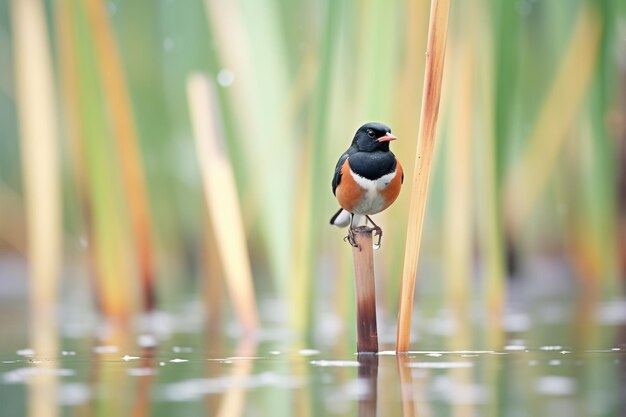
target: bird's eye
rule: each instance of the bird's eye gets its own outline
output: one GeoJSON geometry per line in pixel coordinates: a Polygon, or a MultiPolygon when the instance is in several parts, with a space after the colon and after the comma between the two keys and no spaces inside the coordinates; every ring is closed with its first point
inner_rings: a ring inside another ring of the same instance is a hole
{"type": "Polygon", "coordinates": [[[375,136],[373,131],[372,129],[368,129],[367,132],[368,136],[372,138],[375,136]]]}

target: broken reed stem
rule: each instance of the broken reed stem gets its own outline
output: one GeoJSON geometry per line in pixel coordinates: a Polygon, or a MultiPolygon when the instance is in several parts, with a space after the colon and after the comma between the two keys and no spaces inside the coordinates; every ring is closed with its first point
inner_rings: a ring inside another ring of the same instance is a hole
{"type": "Polygon", "coordinates": [[[372,236],[372,229],[364,226],[360,226],[355,229],[355,241],[357,245],[352,249],[355,275],[355,283],[357,303],[357,353],[372,352],[378,352],[378,341],[376,316],[375,283],[372,236]]]}
{"type": "Polygon", "coordinates": [[[407,352],[410,344],[410,331],[417,266],[428,188],[430,169],[432,163],[434,143],[441,91],[441,86],[444,64],[449,6],[449,0],[432,0],[431,4],[425,68],[424,84],[415,164],[410,203],[403,273],[398,320],[397,343],[396,352],[407,352]]]}

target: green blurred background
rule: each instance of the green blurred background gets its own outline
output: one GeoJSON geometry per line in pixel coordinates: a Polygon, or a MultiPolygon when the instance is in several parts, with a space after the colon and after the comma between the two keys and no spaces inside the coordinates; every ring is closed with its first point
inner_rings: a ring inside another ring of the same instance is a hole
{"type": "MultiPolygon", "coordinates": [[[[337,205],[330,188],[334,165],[361,123],[374,120],[388,123],[399,139],[391,146],[405,168],[406,183],[396,204],[375,218],[385,231],[382,248],[376,252],[377,286],[382,341],[393,343],[420,110],[429,5],[427,1],[200,1],[0,0],[0,270],[3,299],[37,315],[40,305],[79,302],[87,309],[126,323],[143,309],[173,311],[191,300],[200,300],[209,322],[228,319],[240,293],[223,268],[230,262],[249,264],[262,327],[272,323],[288,327],[296,340],[318,342],[321,334],[354,334],[354,296],[350,247],[341,239],[346,233],[327,224],[337,205]],[[197,72],[212,86],[213,111],[203,113],[225,145],[241,210],[209,213],[206,203],[222,197],[207,190],[196,134],[192,126],[188,81],[197,72]],[[243,226],[248,250],[216,251],[224,236],[214,232],[221,218],[231,231],[243,226]]],[[[587,340],[598,303],[619,301],[623,294],[626,257],[626,6],[622,0],[469,0],[452,2],[437,143],[418,274],[416,343],[439,346],[451,324],[473,320],[489,337],[463,336],[462,346],[496,346],[518,316],[504,316],[511,309],[541,316],[535,306],[556,300],[564,303],[570,326],[558,336],[574,342],[587,340]]],[[[6,306],[5,321],[15,313],[6,306]]],[[[255,316],[255,306],[241,315],[255,316]]]]}

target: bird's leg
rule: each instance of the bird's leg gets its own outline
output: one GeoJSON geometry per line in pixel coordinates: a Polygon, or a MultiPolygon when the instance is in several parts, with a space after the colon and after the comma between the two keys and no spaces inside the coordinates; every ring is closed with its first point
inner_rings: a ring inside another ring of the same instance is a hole
{"type": "Polygon", "coordinates": [[[382,229],[375,223],[373,221],[367,214],[366,217],[366,221],[369,221],[373,226],[374,235],[378,235],[378,240],[376,244],[374,244],[374,246],[377,250],[380,246],[383,233],[382,229]]]}
{"type": "Polygon", "coordinates": [[[350,221],[348,229],[348,236],[344,237],[344,241],[347,241],[351,246],[356,247],[360,247],[356,242],[355,238],[355,234],[353,226],[353,218],[354,214],[350,213],[350,221]]]}

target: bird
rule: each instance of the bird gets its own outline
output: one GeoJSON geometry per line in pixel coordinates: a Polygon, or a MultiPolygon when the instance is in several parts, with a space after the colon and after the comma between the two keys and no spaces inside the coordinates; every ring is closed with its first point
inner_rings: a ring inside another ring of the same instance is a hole
{"type": "Polygon", "coordinates": [[[332,181],[332,190],[341,208],[331,217],[330,224],[340,227],[348,227],[348,235],[344,238],[353,246],[358,246],[355,241],[355,226],[365,217],[365,225],[369,221],[372,225],[375,233],[378,237],[377,247],[379,247],[382,236],[382,229],[371,220],[370,216],[386,209],[397,199],[404,179],[403,167],[390,149],[390,142],[397,139],[386,124],[375,122],[369,122],[358,128],[349,148],[342,154],[337,163],[332,181]]]}

